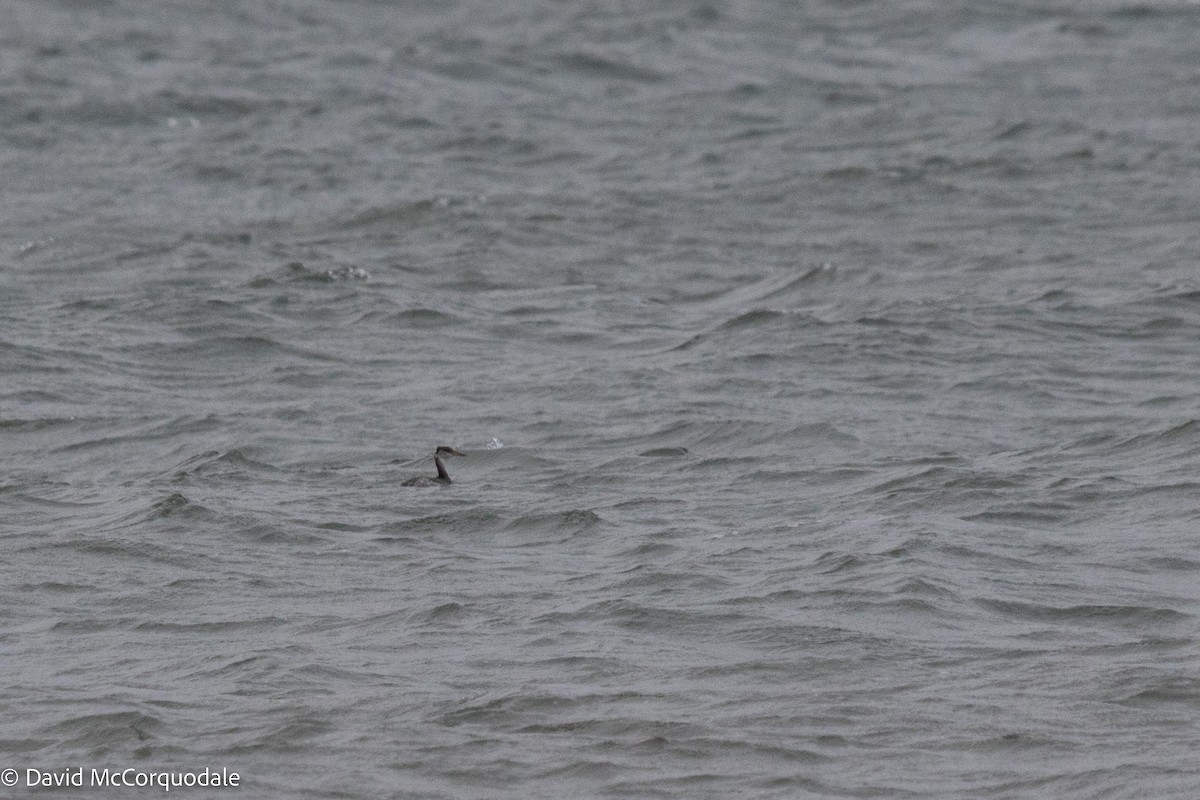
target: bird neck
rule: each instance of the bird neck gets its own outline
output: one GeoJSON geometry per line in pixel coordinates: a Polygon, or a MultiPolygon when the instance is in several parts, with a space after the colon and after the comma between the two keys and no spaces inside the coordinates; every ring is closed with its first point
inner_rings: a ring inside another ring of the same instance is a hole
{"type": "Polygon", "coordinates": [[[443,462],[439,456],[435,455],[434,459],[438,474],[439,479],[449,482],[450,478],[443,462]]]}

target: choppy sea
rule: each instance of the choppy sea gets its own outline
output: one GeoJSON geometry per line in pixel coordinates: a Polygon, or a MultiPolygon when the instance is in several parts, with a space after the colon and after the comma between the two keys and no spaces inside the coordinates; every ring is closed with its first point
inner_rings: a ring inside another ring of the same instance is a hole
{"type": "Polygon", "coordinates": [[[401,798],[1166,799],[1192,800],[1200,787],[1200,4],[1181,0],[760,0],[754,1],[8,0],[0,14],[0,753],[5,797],[401,798]],[[126,776],[238,772],[238,787],[90,785],[92,769],[126,776]],[[403,487],[410,475],[433,475],[435,446],[456,446],[451,486],[403,487]],[[79,769],[84,786],[44,788],[79,769]]]}

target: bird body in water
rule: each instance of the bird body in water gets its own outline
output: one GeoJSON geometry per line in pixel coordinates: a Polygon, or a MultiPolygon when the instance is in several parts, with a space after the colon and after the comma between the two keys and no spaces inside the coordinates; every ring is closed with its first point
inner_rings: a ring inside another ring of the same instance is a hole
{"type": "Polygon", "coordinates": [[[438,473],[436,477],[418,476],[403,481],[401,485],[406,486],[423,486],[450,485],[452,481],[446,469],[442,458],[452,456],[466,456],[466,454],[447,446],[438,446],[434,453],[434,460],[438,473]]]}

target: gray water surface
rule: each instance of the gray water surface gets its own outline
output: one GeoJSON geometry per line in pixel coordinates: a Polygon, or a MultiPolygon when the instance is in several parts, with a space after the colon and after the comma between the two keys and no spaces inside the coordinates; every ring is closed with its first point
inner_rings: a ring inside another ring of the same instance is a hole
{"type": "MultiPolygon", "coordinates": [[[[1195,377],[1200,373],[1200,5],[1186,2],[493,2],[178,2],[14,0],[0,30],[0,766],[20,771],[10,797],[33,796],[26,769],[237,770],[241,788],[172,790],[169,797],[390,798],[1188,798],[1200,787],[1200,552],[1200,415],[1195,377]],[[439,443],[464,449],[449,487],[401,488],[439,443]]],[[[96,787],[69,796],[159,793],[96,787]]]]}

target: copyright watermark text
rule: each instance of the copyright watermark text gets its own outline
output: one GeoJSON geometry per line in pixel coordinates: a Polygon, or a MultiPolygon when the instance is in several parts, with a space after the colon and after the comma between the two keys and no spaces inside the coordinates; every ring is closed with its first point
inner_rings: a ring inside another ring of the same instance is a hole
{"type": "Polygon", "coordinates": [[[11,788],[21,786],[28,788],[83,788],[156,787],[168,792],[173,789],[238,787],[241,783],[241,775],[226,768],[167,771],[156,771],[133,768],[119,769],[73,767],[59,770],[43,770],[35,768],[8,768],[0,770],[0,786],[11,788]]]}

